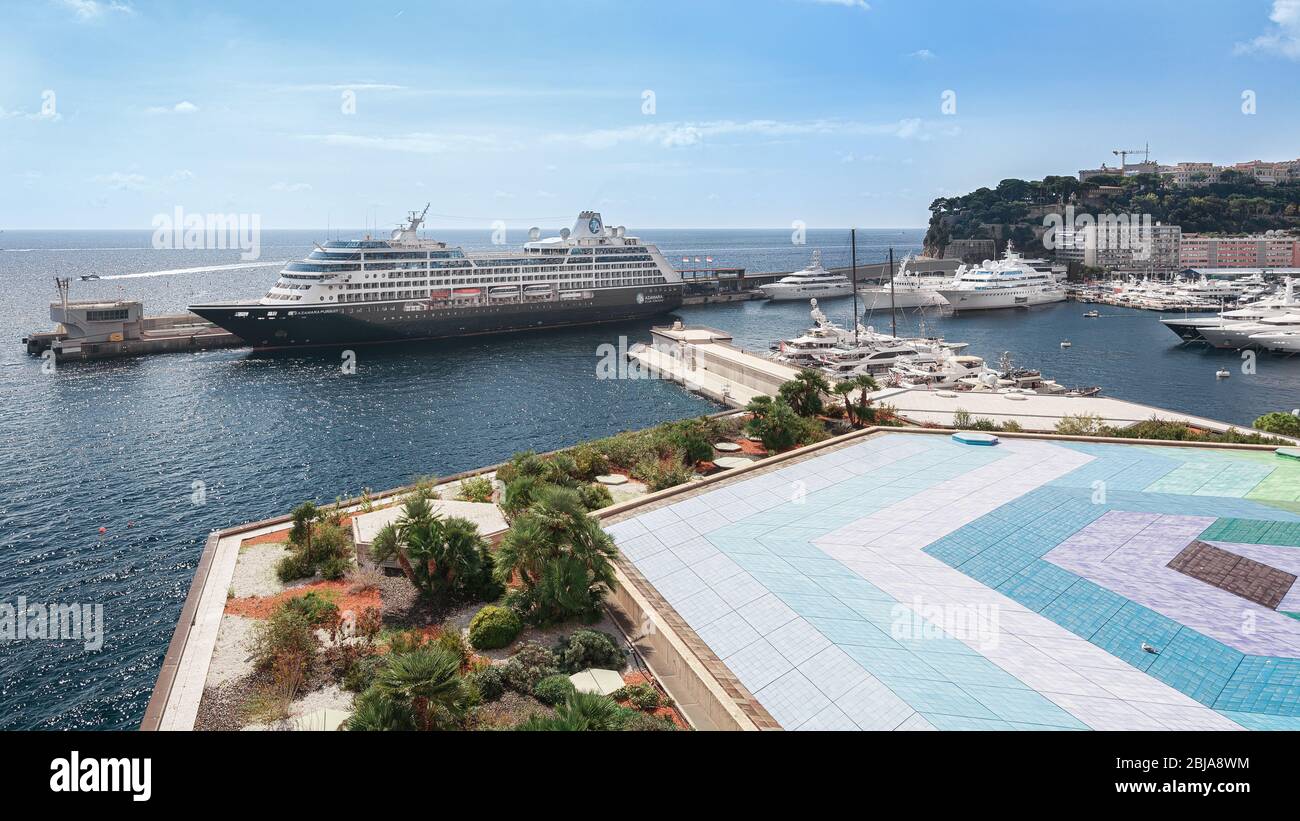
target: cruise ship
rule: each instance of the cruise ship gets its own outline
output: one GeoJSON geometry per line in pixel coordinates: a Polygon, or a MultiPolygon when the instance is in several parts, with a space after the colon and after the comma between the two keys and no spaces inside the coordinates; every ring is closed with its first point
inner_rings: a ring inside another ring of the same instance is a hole
{"type": "Polygon", "coordinates": [[[656,248],[628,235],[623,227],[605,226],[598,211],[581,211],[572,229],[563,229],[557,237],[539,238],[535,228],[521,250],[467,253],[444,242],[421,238],[418,233],[429,206],[415,213],[387,239],[330,241],[318,246],[304,260],[287,264],[267,294],[256,302],[192,304],[188,310],[230,331],[259,349],[419,340],[629,320],[671,311],[682,303],[682,279],[656,248]]]}
{"type": "Polygon", "coordinates": [[[911,258],[903,259],[898,273],[889,280],[882,281],[877,285],[860,288],[859,293],[864,301],[864,309],[868,311],[925,307],[943,307],[948,304],[938,290],[950,282],[951,278],[945,271],[918,271],[910,267],[911,258]]]}
{"type": "Polygon", "coordinates": [[[1009,241],[1003,259],[995,261],[987,260],[979,266],[959,269],[953,281],[937,290],[954,311],[963,311],[1026,307],[1063,301],[1067,298],[1064,286],[1052,272],[1040,270],[1032,265],[1013,249],[1009,241]]]}
{"type": "Polygon", "coordinates": [[[815,249],[810,263],[802,271],[794,272],[773,283],[761,286],[760,290],[767,297],[774,300],[782,300],[837,297],[851,295],[854,289],[853,284],[847,277],[827,271],[822,265],[820,251],[815,249]]]}

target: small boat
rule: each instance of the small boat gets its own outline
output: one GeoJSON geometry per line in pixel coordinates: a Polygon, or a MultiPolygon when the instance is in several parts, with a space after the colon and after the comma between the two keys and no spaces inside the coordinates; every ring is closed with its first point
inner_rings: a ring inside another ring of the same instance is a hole
{"type": "Polygon", "coordinates": [[[1067,340],[1060,342],[1060,348],[1068,348],[1072,346],[1071,342],[1067,340]]]}
{"type": "Polygon", "coordinates": [[[81,281],[93,281],[101,279],[100,275],[94,274],[88,274],[86,275],[81,275],[80,278],[81,281]]]}
{"type": "Polygon", "coordinates": [[[1083,314],[1084,318],[1100,318],[1100,312],[1095,310],[1091,310],[1083,314]]]}
{"type": "Polygon", "coordinates": [[[453,290],[453,295],[457,298],[474,298],[480,296],[482,292],[480,288],[458,288],[453,290]]]}
{"type": "Polygon", "coordinates": [[[515,298],[519,296],[519,291],[517,287],[497,287],[489,290],[489,297],[493,299],[511,298],[515,298]]]}
{"type": "Polygon", "coordinates": [[[551,285],[530,285],[525,287],[524,292],[526,296],[534,297],[543,296],[548,296],[554,291],[551,285]]]}
{"type": "Polygon", "coordinates": [[[444,289],[440,290],[432,290],[429,295],[429,300],[447,300],[451,295],[451,291],[448,289],[444,289]]]}
{"type": "Polygon", "coordinates": [[[1220,368],[1216,373],[1216,378],[1222,379],[1231,377],[1230,371],[1225,368],[1220,368]]]}

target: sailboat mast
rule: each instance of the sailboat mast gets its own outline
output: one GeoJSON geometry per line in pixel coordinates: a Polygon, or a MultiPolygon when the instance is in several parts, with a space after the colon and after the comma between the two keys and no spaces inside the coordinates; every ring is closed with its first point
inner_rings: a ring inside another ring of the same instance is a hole
{"type": "Polygon", "coordinates": [[[858,343],[858,327],[859,323],[858,302],[858,290],[856,252],[856,228],[851,228],[851,255],[852,277],[853,299],[853,315],[852,319],[853,325],[855,348],[858,343]]]}
{"type": "Polygon", "coordinates": [[[891,301],[891,335],[897,337],[895,297],[894,270],[894,259],[892,246],[889,250],[890,287],[891,301]]]}

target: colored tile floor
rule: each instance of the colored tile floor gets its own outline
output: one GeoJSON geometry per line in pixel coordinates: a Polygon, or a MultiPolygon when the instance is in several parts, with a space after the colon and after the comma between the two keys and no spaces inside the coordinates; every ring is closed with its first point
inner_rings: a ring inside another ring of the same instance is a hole
{"type": "Polygon", "coordinates": [[[887,434],[704,492],[607,527],[626,556],[785,729],[1300,729],[1300,620],[1284,612],[1300,595],[1291,590],[1275,611],[1166,567],[1195,538],[1293,573],[1300,553],[1300,464],[1262,453],[1006,439],[994,448],[963,445],[937,435],[887,434]]]}

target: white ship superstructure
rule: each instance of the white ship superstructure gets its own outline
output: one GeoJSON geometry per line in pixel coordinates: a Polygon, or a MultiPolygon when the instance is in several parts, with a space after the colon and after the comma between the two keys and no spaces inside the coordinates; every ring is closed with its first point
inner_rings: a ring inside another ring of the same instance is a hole
{"type": "Polygon", "coordinates": [[[1008,244],[1002,260],[987,261],[977,266],[959,269],[953,281],[938,290],[954,311],[962,311],[1025,307],[1064,301],[1066,297],[1065,288],[1050,271],[1037,270],[1008,244]]]}
{"type": "Polygon", "coordinates": [[[790,274],[770,284],[762,286],[760,289],[765,296],[774,300],[784,300],[818,298],[827,298],[852,295],[853,291],[853,284],[845,275],[833,273],[825,269],[822,264],[820,251],[814,250],[811,262],[804,269],[790,274]]]}
{"type": "Polygon", "coordinates": [[[426,213],[415,213],[387,239],[330,241],[316,247],[304,260],[288,264],[264,297],[253,303],[196,305],[189,309],[260,348],[423,339],[624,320],[668,311],[681,304],[681,278],[653,245],[644,244],[620,227],[605,226],[597,211],[581,211],[572,229],[563,229],[558,236],[542,239],[534,228],[522,249],[472,253],[418,235],[426,213]]]}
{"type": "Polygon", "coordinates": [[[860,288],[859,293],[864,303],[863,307],[866,311],[947,306],[947,302],[940,292],[941,288],[951,281],[951,277],[943,271],[920,271],[911,266],[911,257],[903,260],[896,275],[876,285],[860,288]]]}

